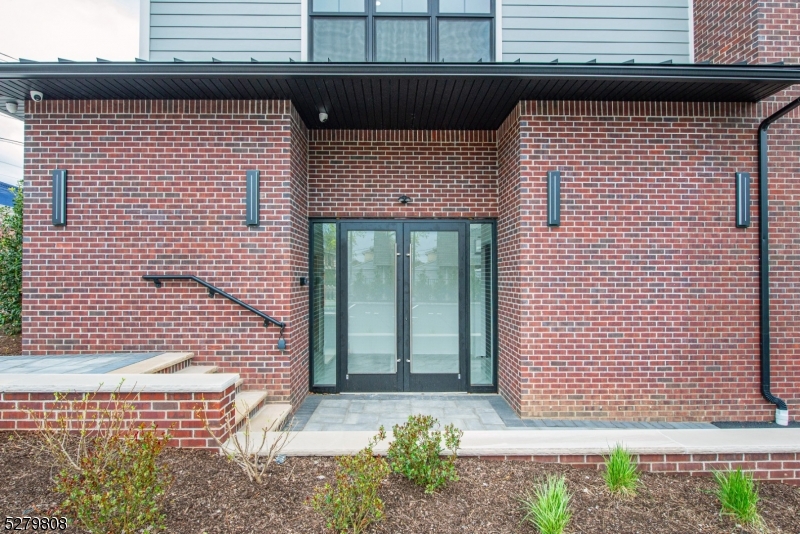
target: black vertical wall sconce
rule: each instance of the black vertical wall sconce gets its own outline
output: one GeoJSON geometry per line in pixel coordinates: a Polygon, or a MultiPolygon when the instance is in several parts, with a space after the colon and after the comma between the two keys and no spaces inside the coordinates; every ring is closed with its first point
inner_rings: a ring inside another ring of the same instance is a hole
{"type": "Polygon", "coordinates": [[[246,173],[246,226],[259,226],[260,222],[260,196],[259,192],[260,174],[259,170],[248,170],[246,173]]]}
{"type": "Polygon", "coordinates": [[[547,226],[560,226],[560,171],[548,171],[547,180],[547,226]]]}
{"type": "Polygon", "coordinates": [[[740,172],[735,175],[736,181],[735,185],[736,205],[736,227],[743,228],[750,227],[751,223],[750,210],[750,177],[749,173],[740,172]]]}
{"type": "Polygon", "coordinates": [[[52,224],[55,226],[65,226],[67,222],[66,202],[67,198],[67,170],[54,170],[52,173],[52,224]]]}

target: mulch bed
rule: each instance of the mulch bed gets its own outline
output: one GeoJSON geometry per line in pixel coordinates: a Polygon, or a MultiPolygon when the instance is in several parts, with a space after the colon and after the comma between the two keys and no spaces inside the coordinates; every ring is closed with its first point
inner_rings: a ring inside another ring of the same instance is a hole
{"type": "MultiPolygon", "coordinates": [[[[513,461],[482,461],[475,459],[460,459],[457,466],[462,480],[431,496],[396,475],[391,475],[382,491],[386,518],[369,532],[385,534],[406,533],[535,533],[535,528],[523,523],[517,496],[548,473],[564,473],[573,496],[572,507],[574,515],[568,529],[569,533],[682,534],[686,533],[723,534],[751,532],[737,526],[734,520],[719,515],[716,499],[710,492],[714,484],[710,478],[646,473],[642,475],[643,487],[636,498],[618,499],[609,495],[598,472],[558,465],[513,461]]],[[[175,479],[164,505],[168,518],[167,532],[177,534],[276,532],[281,533],[321,533],[325,531],[323,521],[305,502],[316,488],[331,480],[336,469],[333,458],[288,458],[285,464],[273,466],[267,485],[251,484],[237,467],[211,451],[170,449],[163,457],[175,479]]],[[[59,501],[58,496],[49,490],[51,471],[47,461],[34,451],[29,438],[13,439],[7,434],[0,436],[0,471],[4,474],[0,488],[0,517],[36,514],[35,508],[46,509],[59,501]]],[[[778,483],[760,483],[761,512],[771,533],[799,534],[800,530],[800,488],[778,483]]]]}
{"type": "Polygon", "coordinates": [[[9,336],[0,334],[0,355],[18,355],[22,354],[21,338],[20,334],[9,336]]]}

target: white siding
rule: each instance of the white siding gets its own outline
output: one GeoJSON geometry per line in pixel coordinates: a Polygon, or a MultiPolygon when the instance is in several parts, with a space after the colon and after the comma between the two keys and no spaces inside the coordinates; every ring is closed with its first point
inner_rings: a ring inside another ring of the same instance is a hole
{"type": "Polygon", "coordinates": [[[502,0],[502,61],[549,62],[557,59],[561,62],[585,62],[595,59],[599,62],[619,63],[632,59],[639,63],[655,63],[671,60],[676,63],[688,63],[690,59],[689,0],[502,0]]]}
{"type": "Polygon", "coordinates": [[[261,61],[300,61],[301,52],[301,0],[150,0],[149,60],[154,61],[171,61],[175,58],[187,61],[211,61],[211,57],[226,61],[248,61],[252,58],[261,61]]]}

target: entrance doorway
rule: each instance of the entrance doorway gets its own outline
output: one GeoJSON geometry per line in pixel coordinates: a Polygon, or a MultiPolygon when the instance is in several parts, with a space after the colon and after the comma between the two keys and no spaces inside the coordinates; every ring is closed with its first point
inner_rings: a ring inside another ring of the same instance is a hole
{"type": "Polygon", "coordinates": [[[436,391],[496,391],[495,379],[494,226],[492,222],[439,220],[435,221],[312,221],[311,288],[311,316],[312,390],[337,392],[436,391]]]}

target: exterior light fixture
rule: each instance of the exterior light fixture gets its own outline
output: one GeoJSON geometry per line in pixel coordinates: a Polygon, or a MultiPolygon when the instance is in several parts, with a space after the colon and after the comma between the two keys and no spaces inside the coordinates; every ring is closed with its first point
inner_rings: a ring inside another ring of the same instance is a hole
{"type": "Polygon", "coordinates": [[[736,218],[736,227],[743,228],[750,227],[751,223],[750,210],[750,174],[741,172],[735,174],[736,218]]]}
{"type": "Polygon", "coordinates": [[[18,109],[18,104],[15,102],[7,102],[5,106],[8,112],[8,113],[12,114],[16,114],[16,113],[18,109]]]}
{"type": "Polygon", "coordinates": [[[52,173],[52,224],[55,226],[65,226],[67,222],[66,204],[67,182],[67,170],[54,170],[52,173]]]}
{"type": "Polygon", "coordinates": [[[260,203],[259,184],[260,172],[257,170],[248,170],[246,173],[246,226],[259,226],[260,222],[260,203]]]}
{"type": "Polygon", "coordinates": [[[402,195],[398,198],[398,202],[402,203],[400,204],[406,205],[413,201],[412,200],[412,199],[406,195],[402,195]]]}
{"type": "Polygon", "coordinates": [[[279,340],[278,341],[277,346],[278,350],[283,351],[287,350],[286,349],[286,342],[284,337],[283,336],[284,327],[281,327],[279,340]]]}
{"type": "Polygon", "coordinates": [[[560,171],[548,171],[547,180],[547,226],[560,226],[560,171]]]}

